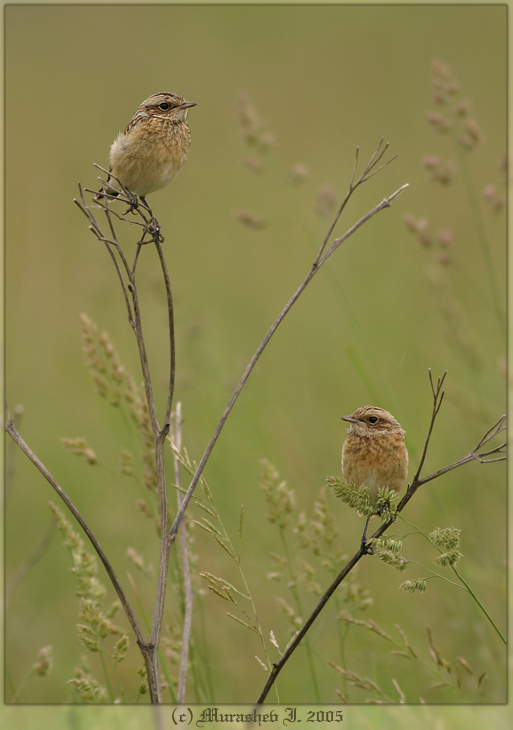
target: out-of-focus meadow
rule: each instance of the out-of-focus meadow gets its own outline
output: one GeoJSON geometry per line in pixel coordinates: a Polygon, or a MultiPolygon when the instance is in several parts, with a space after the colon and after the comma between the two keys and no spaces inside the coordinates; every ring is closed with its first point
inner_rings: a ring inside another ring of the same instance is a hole
{"type": "MultiPolygon", "coordinates": [[[[279,311],[307,273],[334,212],[319,212],[319,190],[340,202],[349,184],[357,145],[364,165],[383,136],[398,158],[356,193],[335,230],[338,235],[405,182],[410,188],[345,243],[302,296],[265,351],[229,419],[204,473],[227,531],[238,550],[240,510],[244,507],[241,563],[247,587],[236,565],[209,534],[190,523],[195,577],[192,666],[186,698],[190,702],[252,702],[267,678],[255,655],[265,658],[258,635],[226,615],[245,616],[212,592],[198,573],[208,572],[251,594],[272,662],[280,655],[269,639],[272,630],[282,652],[294,631],[286,606],[307,616],[334,576],[293,531],[299,520],[319,520],[314,506],[328,474],[340,475],[340,450],[346,431],[339,417],[371,402],[390,410],[407,430],[411,479],[418,466],[432,411],[428,367],[436,377],[447,370],[446,393],[426,460],[426,475],[464,456],[505,410],[505,215],[493,210],[501,194],[506,138],[506,19],[504,6],[277,7],[11,6],[6,14],[7,246],[7,394],[11,408],[23,404],[22,435],[83,513],[117,571],[140,616],[151,617],[155,585],[126,556],[130,547],[156,568],[160,548],[154,523],[137,510],[138,486],[119,473],[120,450],[135,448],[120,411],[96,396],[81,347],[80,314],[85,312],[111,339],[125,367],[140,381],[137,352],[113,265],[73,202],[79,181],[90,187],[97,185],[94,162],[107,166],[109,145],[143,99],[159,90],[175,91],[198,103],[189,113],[192,142],[188,163],[170,187],[149,197],[162,228],[175,301],[177,378],[175,397],[183,403],[183,440],[192,459],[198,461],[246,364],[279,311]],[[457,98],[469,101],[471,111],[443,135],[427,122],[428,111],[446,112],[433,103],[432,60],[447,64],[461,86],[457,98]],[[295,497],[285,534],[293,573],[281,566],[284,547],[259,487],[262,457],[271,461],[295,497]],[[238,116],[243,93],[275,140],[262,155],[246,143],[238,116]],[[85,437],[99,459],[95,467],[67,452],[62,437],[85,437]],[[480,138],[471,152],[460,147],[456,128],[477,119],[480,138]],[[428,155],[455,163],[451,181],[429,181],[439,171],[421,164],[428,155]],[[307,169],[303,182],[291,182],[291,170],[299,164],[307,169]],[[250,211],[263,225],[244,225],[240,211],[250,211]],[[407,231],[405,215],[415,218],[418,234],[407,231]]],[[[340,702],[338,690],[353,703],[382,698],[351,685],[328,662],[372,679],[394,703],[401,698],[393,678],[410,703],[506,702],[506,656],[503,642],[466,591],[438,578],[428,581],[427,593],[410,595],[397,588],[406,579],[453,573],[434,564],[437,552],[416,534],[403,542],[403,554],[413,562],[403,574],[368,557],[359,564],[352,594],[330,602],[309,634],[317,692],[304,645],[297,650],[277,681],[280,702],[340,702]],[[376,623],[401,646],[400,625],[419,660],[389,653],[396,647],[371,630],[338,621],[338,612],[376,623]],[[428,624],[439,652],[451,665],[451,676],[429,655],[428,624]],[[368,591],[373,603],[360,609],[358,588],[368,591]]],[[[58,497],[19,451],[6,502],[6,581],[18,581],[6,605],[7,702],[11,702],[42,646],[53,646],[53,670],[46,678],[32,677],[16,699],[22,703],[63,703],[75,698],[67,682],[86,653],[77,638],[78,604],[69,556],[58,532],[20,582],[16,577],[54,522],[47,505],[58,497]]],[[[504,464],[481,465],[475,462],[422,487],[403,515],[426,535],[436,527],[461,528],[461,573],[504,635],[506,620],[506,489],[504,464]]],[[[138,284],[156,394],[163,414],[168,363],[167,314],[153,246],[142,250],[138,284]]],[[[339,531],[334,545],[350,556],[358,547],[363,520],[326,493],[327,510],[339,531]]],[[[179,601],[171,585],[162,646],[173,678],[181,628],[179,601]]],[[[129,702],[136,699],[141,659],[134,639],[119,674],[129,702]]],[[[90,653],[86,660],[101,682],[101,663],[90,653]]],[[[389,534],[415,532],[399,520],[389,534]]],[[[205,515],[192,505],[192,520],[205,515]]],[[[129,630],[121,612],[115,622],[129,630]]],[[[169,452],[169,482],[175,481],[169,452]]]]}

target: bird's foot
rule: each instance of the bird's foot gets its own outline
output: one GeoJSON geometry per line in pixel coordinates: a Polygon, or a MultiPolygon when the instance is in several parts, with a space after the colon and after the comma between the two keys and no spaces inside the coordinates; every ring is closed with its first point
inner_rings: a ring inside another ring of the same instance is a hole
{"type": "Polygon", "coordinates": [[[370,541],[367,541],[366,537],[362,537],[361,544],[360,548],[363,555],[373,555],[375,554],[375,550],[370,546],[370,541]]]}
{"type": "Polygon", "coordinates": [[[144,245],[150,243],[163,243],[165,239],[161,232],[161,227],[159,222],[154,215],[144,226],[144,231],[143,235],[141,239],[138,243],[138,245],[144,245]]]}
{"type": "Polygon", "coordinates": [[[139,205],[139,200],[138,196],[132,193],[128,190],[126,190],[125,193],[129,207],[127,209],[123,214],[125,216],[129,214],[138,209],[139,205]]]}

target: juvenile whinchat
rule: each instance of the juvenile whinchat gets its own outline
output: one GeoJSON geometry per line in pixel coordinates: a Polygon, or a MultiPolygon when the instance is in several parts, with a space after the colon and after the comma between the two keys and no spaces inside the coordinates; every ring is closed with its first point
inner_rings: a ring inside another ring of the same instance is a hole
{"type": "MultiPolygon", "coordinates": [[[[369,488],[371,501],[376,502],[379,487],[399,492],[406,481],[408,468],[408,454],[405,444],[405,432],[395,418],[384,409],[373,406],[366,406],[356,409],[351,416],[343,416],[342,419],[350,424],[347,431],[348,435],[342,450],[342,473],[347,484],[354,484],[355,488],[364,485],[369,488]]],[[[366,532],[370,516],[366,522],[362,539],[362,548],[366,543],[366,532]]]]}
{"type": "MultiPolygon", "coordinates": [[[[139,196],[145,204],[147,195],[169,184],[178,173],[187,159],[191,137],[187,119],[188,109],[197,104],[186,100],[180,95],[167,92],[161,92],[151,96],[142,103],[136,111],[124,132],[120,132],[112,144],[110,151],[110,172],[131,192],[139,196]]],[[[116,196],[117,183],[114,178],[108,177],[108,184],[95,198],[99,199],[107,195],[116,196]]]]}

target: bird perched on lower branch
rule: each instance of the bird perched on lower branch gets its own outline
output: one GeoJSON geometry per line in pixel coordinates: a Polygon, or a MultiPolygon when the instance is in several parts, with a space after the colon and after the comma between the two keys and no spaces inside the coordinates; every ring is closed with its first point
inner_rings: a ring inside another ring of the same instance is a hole
{"type": "MultiPolygon", "coordinates": [[[[405,432],[399,423],[388,411],[376,406],[366,406],[356,409],[352,415],[341,418],[350,424],[347,431],[348,435],[342,450],[342,471],[345,482],[356,487],[365,486],[369,489],[371,502],[376,502],[378,489],[383,488],[399,492],[406,481],[408,468],[408,454],[405,443],[405,432]]],[[[364,550],[366,543],[366,533],[370,516],[366,522],[361,543],[364,550]]]]}

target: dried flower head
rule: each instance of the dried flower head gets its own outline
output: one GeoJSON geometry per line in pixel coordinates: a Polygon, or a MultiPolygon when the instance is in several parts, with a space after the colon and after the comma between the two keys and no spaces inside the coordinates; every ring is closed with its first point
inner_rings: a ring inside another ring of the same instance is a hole
{"type": "Polygon", "coordinates": [[[251,211],[245,210],[236,210],[233,214],[234,218],[244,225],[255,230],[259,230],[265,227],[266,223],[263,219],[251,211]]]}
{"type": "Polygon", "coordinates": [[[315,210],[318,215],[325,217],[332,214],[337,202],[337,197],[333,186],[329,184],[323,184],[317,193],[315,203],[315,210]]]}
{"type": "Polygon", "coordinates": [[[294,184],[299,185],[306,179],[308,175],[308,170],[306,166],[302,163],[296,163],[292,168],[289,175],[289,180],[294,184]]]}

